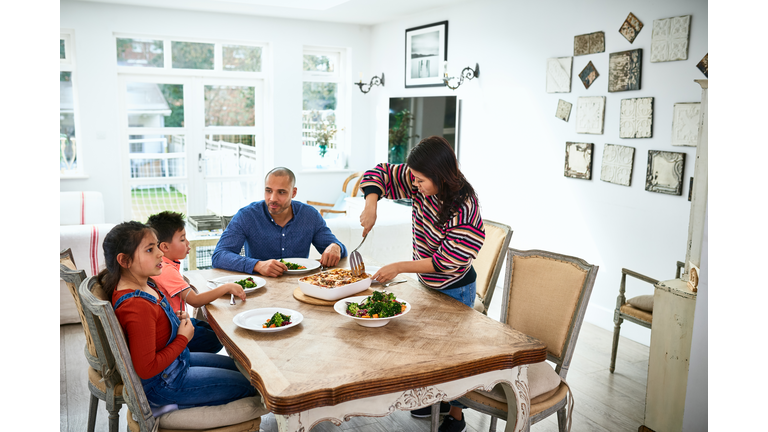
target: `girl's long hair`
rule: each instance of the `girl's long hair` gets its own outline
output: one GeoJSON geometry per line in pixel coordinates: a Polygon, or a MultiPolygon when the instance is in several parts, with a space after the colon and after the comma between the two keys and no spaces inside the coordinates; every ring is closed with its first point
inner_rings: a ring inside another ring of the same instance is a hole
{"type": "Polygon", "coordinates": [[[429,178],[438,189],[436,196],[440,202],[437,225],[440,227],[444,226],[466,200],[472,198],[477,199],[476,193],[459,169],[457,160],[454,152],[447,141],[441,136],[431,136],[422,140],[410,152],[406,163],[412,169],[422,173],[429,178]]]}
{"type": "Polygon", "coordinates": [[[112,301],[112,295],[120,280],[122,268],[117,260],[117,256],[121,253],[125,254],[132,260],[136,251],[147,233],[154,231],[149,226],[136,221],[130,221],[121,223],[112,228],[105,237],[103,243],[103,249],[106,268],[99,273],[97,280],[108,297],[108,301],[112,301]]]}

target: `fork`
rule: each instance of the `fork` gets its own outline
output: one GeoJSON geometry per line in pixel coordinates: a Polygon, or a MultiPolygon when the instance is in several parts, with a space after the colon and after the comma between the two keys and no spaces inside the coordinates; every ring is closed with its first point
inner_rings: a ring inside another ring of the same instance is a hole
{"type": "Polygon", "coordinates": [[[360,276],[364,273],[365,269],[364,263],[361,255],[357,251],[362,245],[366,239],[368,234],[366,234],[361,242],[351,253],[349,257],[350,263],[350,267],[352,275],[356,276],[360,276]]]}

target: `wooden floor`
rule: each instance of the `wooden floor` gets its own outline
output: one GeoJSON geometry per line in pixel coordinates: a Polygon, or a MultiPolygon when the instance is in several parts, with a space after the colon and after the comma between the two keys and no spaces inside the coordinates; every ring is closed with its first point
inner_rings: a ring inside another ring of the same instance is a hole
{"type": "MultiPolygon", "coordinates": [[[[608,371],[612,333],[589,323],[584,322],[567,379],[573,391],[575,404],[572,431],[636,432],[643,419],[649,348],[643,345],[622,337],[620,342],[615,374],[608,371]]],[[[83,353],[85,344],[84,331],[79,323],[60,326],[60,431],[80,432],[86,430],[89,395],[86,373],[87,364],[83,353]]],[[[329,422],[322,423],[314,428],[314,432],[339,431],[383,432],[388,431],[412,432],[429,431],[429,419],[413,419],[409,413],[399,411],[385,418],[354,418],[338,427],[329,422]]],[[[490,417],[471,410],[465,410],[469,432],[488,431],[490,417]]],[[[531,427],[534,432],[557,431],[557,416],[553,415],[531,427]]],[[[104,402],[100,402],[97,416],[96,431],[108,431],[107,414],[104,402]]],[[[278,432],[274,416],[270,414],[262,418],[261,431],[266,432],[278,432]]],[[[124,406],[120,413],[120,431],[127,431],[124,406]]],[[[498,430],[504,431],[505,422],[499,421],[498,430]]]]}

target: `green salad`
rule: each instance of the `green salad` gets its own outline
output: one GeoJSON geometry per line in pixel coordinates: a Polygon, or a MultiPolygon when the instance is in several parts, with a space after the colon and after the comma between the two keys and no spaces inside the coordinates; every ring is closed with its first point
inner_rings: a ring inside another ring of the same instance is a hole
{"type": "Polygon", "coordinates": [[[383,318],[392,317],[401,314],[407,308],[406,303],[397,301],[394,294],[383,291],[374,291],[374,293],[366,298],[360,303],[348,302],[347,309],[347,314],[354,317],[361,318],[383,318]]]}
{"type": "Polygon", "coordinates": [[[290,270],[298,270],[305,269],[308,267],[301,265],[285,261],[282,259],[280,259],[280,262],[286,265],[286,267],[290,270]]]}
{"type": "Polygon", "coordinates": [[[277,311],[272,317],[263,324],[263,328],[272,328],[285,326],[291,324],[291,315],[285,315],[277,311]]]}
{"type": "Polygon", "coordinates": [[[256,287],[257,285],[253,278],[250,277],[234,282],[242,286],[244,289],[256,287]]]}

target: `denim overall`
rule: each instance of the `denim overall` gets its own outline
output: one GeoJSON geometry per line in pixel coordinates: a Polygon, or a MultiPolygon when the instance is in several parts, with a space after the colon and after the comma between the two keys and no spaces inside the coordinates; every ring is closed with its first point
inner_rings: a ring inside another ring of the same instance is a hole
{"type": "MultiPolygon", "coordinates": [[[[188,348],[185,348],[179,356],[167,367],[160,374],[148,379],[141,379],[143,389],[147,392],[162,380],[168,383],[170,383],[185,376],[190,364],[190,353],[188,348]]],[[[176,337],[178,329],[181,323],[179,319],[171,308],[169,303],[160,292],[159,303],[169,320],[171,325],[171,334],[166,346],[172,342],[176,337]]],[[[125,301],[131,298],[138,297],[157,305],[158,300],[153,296],[140,290],[135,291],[121,296],[114,305],[115,311],[125,301]]],[[[153,288],[157,288],[152,282],[146,283],[153,288]]],[[[150,405],[157,406],[150,401],[150,405]]]]}

